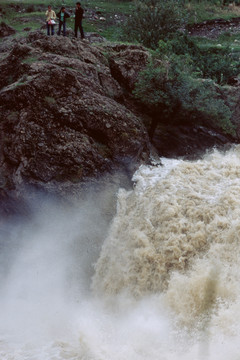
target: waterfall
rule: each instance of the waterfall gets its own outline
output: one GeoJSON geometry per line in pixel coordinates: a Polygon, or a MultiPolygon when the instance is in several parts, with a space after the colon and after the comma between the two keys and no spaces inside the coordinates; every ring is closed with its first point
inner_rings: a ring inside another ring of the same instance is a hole
{"type": "Polygon", "coordinates": [[[1,238],[0,273],[0,359],[5,360],[70,360],[194,360],[203,359],[216,360],[239,359],[240,308],[240,145],[226,152],[213,151],[197,161],[190,161],[171,159],[161,159],[162,166],[141,166],[133,176],[134,188],[130,190],[119,189],[116,214],[109,227],[96,198],[72,209],[63,210],[48,204],[37,213],[30,223],[7,228],[9,239],[1,238]]]}

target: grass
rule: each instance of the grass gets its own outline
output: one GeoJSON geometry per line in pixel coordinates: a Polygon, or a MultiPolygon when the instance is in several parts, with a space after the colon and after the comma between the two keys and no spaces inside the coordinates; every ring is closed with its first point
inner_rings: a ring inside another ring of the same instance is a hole
{"type": "MultiPolygon", "coordinates": [[[[127,16],[134,11],[134,1],[124,0],[125,1],[115,0],[82,0],[82,4],[85,11],[85,17],[83,21],[83,27],[85,32],[96,32],[111,41],[118,41],[122,40],[122,26],[127,16]],[[101,16],[106,20],[99,20],[101,16]],[[96,19],[94,15],[98,15],[96,19]]],[[[25,33],[24,28],[28,27],[32,30],[39,29],[45,22],[45,12],[50,0],[24,0],[20,2],[19,0],[13,0],[9,1],[3,0],[0,5],[4,12],[1,19],[17,31],[16,37],[25,33]]],[[[184,5],[188,13],[188,17],[189,23],[199,22],[216,18],[220,18],[227,19],[240,16],[240,6],[220,6],[221,1],[200,0],[185,1],[184,5]]],[[[57,12],[63,4],[66,6],[67,10],[74,14],[76,0],[51,0],[52,8],[57,12]]],[[[239,44],[234,43],[235,38],[231,35],[227,39],[227,35],[222,40],[222,45],[232,43],[231,45],[239,51],[239,44]]],[[[67,24],[68,27],[73,29],[74,25],[74,18],[69,18],[67,24]]],[[[209,42],[209,46],[214,46],[214,43],[209,42]]]]}
{"type": "Polygon", "coordinates": [[[34,56],[29,56],[31,57],[28,57],[22,60],[22,63],[29,64],[29,65],[37,61],[38,59],[38,58],[34,56]]]}
{"type": "Polygon", "coordinates": [[[240,53],[240,33],[238,34],[236,33],[232,34],[228,32],[225,32],[220,35],[217,39],[210,39],[198,37],[194,37],[196,42],[199,47],[205,50],[217,49],[221,48],[223,49],[230,48],[232,53],[232,54],[237,55],[240,53]]]}
{"type": "Polygon", "coordinates": [[[221,2],[220,1],[216,4],[215,4],[211,1],[204,0],[202,1],[192,1],[185,4],[188,14],[188,20],[190,24],[193,23],[204,22],[202,21],[210,20],[218,18],[222,18],[223,19],[228,20],[234,17],[239,17],[240,15],[240,6],[221,6],[221,2]]]}
{"type": "MultiPolygon", "coordinates": [[[[111,1],[88,0],[82,2],[85,12],[85,17],[83,21],[83,27],[85,32],[97,32],[109,40],[116,41],[121,37],[121,25],[124,21],[126,15],[131,13],[132,9],[132,2],[128,0],[124,1],[113,0],[111,1]],[[97,15],[96,19],[94,15],[97,15]]],[[[3,21],[14,28],[19,33],[23,33],[24,28],[29,27],[33,30],[39,29],[45,22],[45,12],[49,3],[49,0],[32,0],[34,1],[26,0],[20,2],[16,0],[10,1],[1,1],[1,7],[4,12],[1,19],[3,21]]],[[[56,13],[64,3],[70,14],[74,14],[75,6],[76,1],[70,0],[54,0],[50,2],[56,13]]],[[[67,20],[67,27],[74,29],[74,20],[72,16],[71,18],[67,20]]]]}

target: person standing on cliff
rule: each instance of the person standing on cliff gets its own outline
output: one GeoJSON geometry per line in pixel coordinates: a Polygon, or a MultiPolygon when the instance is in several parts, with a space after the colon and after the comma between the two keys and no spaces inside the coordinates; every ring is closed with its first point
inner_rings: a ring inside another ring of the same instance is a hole
{"type": "Polygon", "coordinates": [[[54,35],[54,28],[56,16],[55,12],[52,9],[50,4],[48,7],[48,9],[45,14],[46,16],[47,30],[47,34],[49,37],[50,33],[50,29],[51,31],[51,35],[54,35]]]}
{"type": "Polygon", "coordinates": [[[75,18],[75,27],[74,29],[75,33],[75,37],[77,38],[78,28],[79,28],[82,40],[83,38],[84,40],[84,34],[82,26],[82,22],[84,10],[83,9],[80,2],[78,2],[76,3],[75,18]]]}
{"type": "Polygon", "coordinates": [[[59,19],[59,24],[58,35],[62,34],[61,33],[61,29],[63,26],[63,36],[66,36],[66,19],[70,17],[70,16],[66,11],[65,7],[63,5],[60,10],[57,14],[57,16],[59,19]]]}

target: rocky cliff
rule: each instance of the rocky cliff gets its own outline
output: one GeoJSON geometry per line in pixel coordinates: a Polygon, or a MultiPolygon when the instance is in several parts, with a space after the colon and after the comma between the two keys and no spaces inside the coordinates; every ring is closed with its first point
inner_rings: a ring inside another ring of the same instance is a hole
{"type": "Polygon", "coordinates": [[[48,37],[37,31],[14,45],[10,52],[4,53],[0,66],[1,140],[1,180],[11,187],[18,188],[24,183],[40,186],[48,190],[69,183],[83,182],[119,167],[130,169],[149,157],[149,139],[141,117],[124,105],[124,86],[132,86],[133,80],[148,58],[148,53],[140,47],[130,47],[126,50],[128,58],[128,70],[119,60],[119,52],[125,50],[121,47],[114,46],[104,54],[102,49],[74,39],[59,37],[48,37]],[[120,82],[116,81],[114,73],[121,73],[120,82]],[[138,62],[137,66],[131,68],[129,61],[138,62]],[[110,56],[109,62],[106,55],[110,56]]]}

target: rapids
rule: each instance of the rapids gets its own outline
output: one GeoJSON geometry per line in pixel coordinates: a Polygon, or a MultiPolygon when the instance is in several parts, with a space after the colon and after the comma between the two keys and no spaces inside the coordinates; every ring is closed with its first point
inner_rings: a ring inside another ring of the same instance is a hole
{"type": "Polygon", "coordinates": [[[162,159],[162,166],[141,166],[134,176],[134,188],[130,191],[119,189],[116,214],[109,227],[95,199],[64,211],[53,205],[47,204],[38,211],[30,223],[2,226],[0,249],[0,360],[196,360],[200,359],[219,360],[240,360],[240,177],[240,146],[236,146],[225,153],[214,151],[195,161],[162,159]]]}

